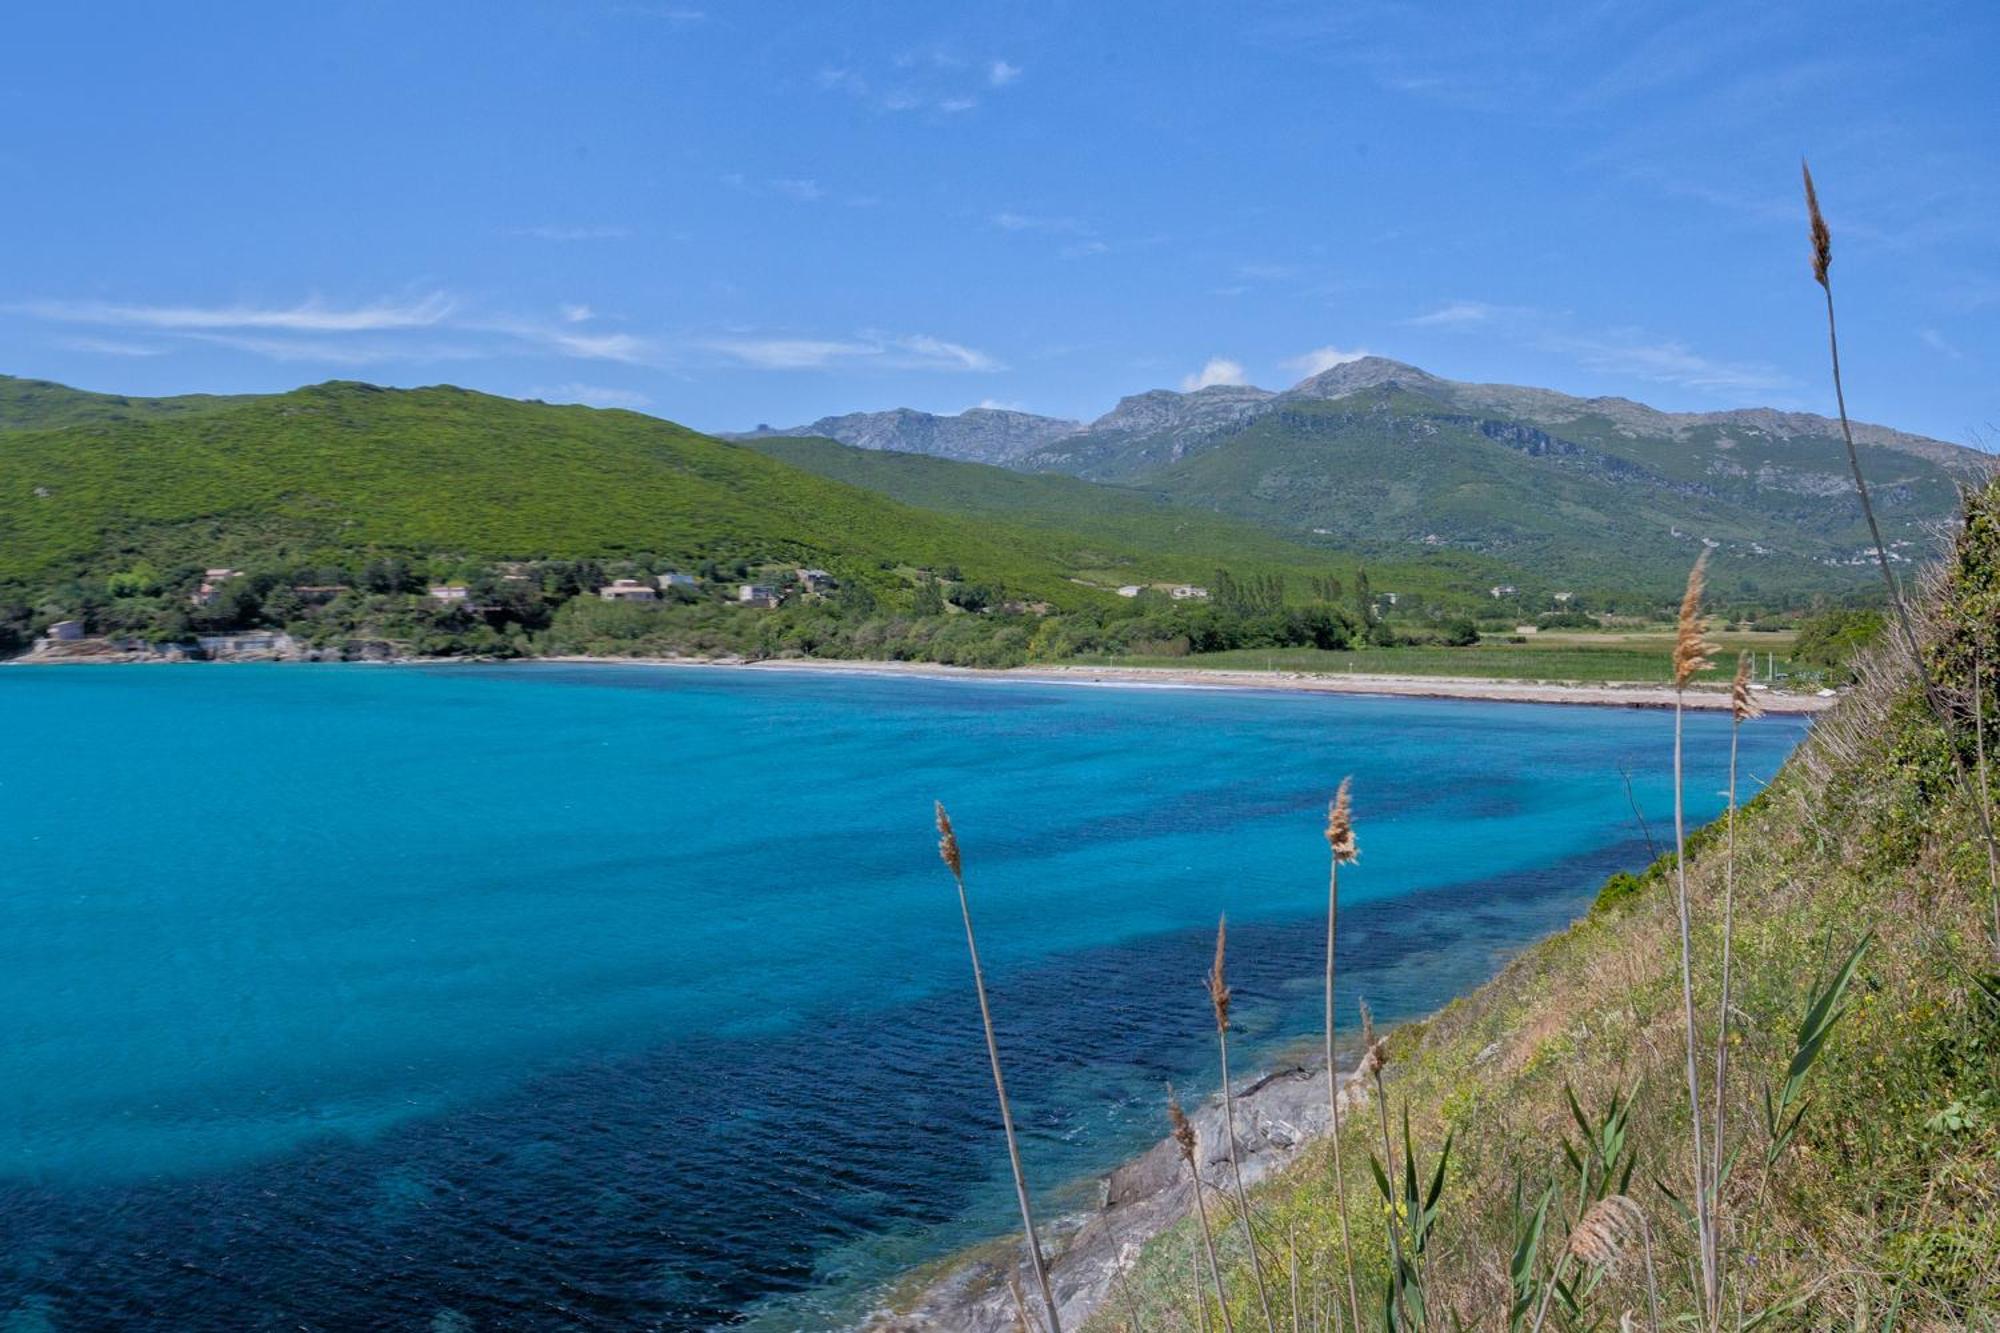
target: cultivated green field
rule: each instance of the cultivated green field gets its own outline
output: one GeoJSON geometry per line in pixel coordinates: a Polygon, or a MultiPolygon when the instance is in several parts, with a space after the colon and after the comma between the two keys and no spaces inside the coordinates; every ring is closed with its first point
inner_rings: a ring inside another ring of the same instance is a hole
{"type": "MultiPolygon", "coordinates": [[[[1665,682],[1671,678],[1671,635],[1646,633],[1592,635],[1580,634],[1536,636],[1520,644],[1492,638],[1468,647],[1401,647],[1330,651],[1308,648],[1243,650],[1172,657],[1132,657],[1083,659],[1122,665],[1222,670],[1362,674],[1458,676],[1488,679],[1595,682],[1665,682]]],[[[1721,680],[1733,673],[1737,651],[1755,651],[1759,681],[1774,673],[1776,684],[1820,684],[1822,674],[1817,668],[1794,665],[1788,656],[1793,635],[1787,632],[1715,634],[1724,651],[1703,678],[1721,680]]]]}

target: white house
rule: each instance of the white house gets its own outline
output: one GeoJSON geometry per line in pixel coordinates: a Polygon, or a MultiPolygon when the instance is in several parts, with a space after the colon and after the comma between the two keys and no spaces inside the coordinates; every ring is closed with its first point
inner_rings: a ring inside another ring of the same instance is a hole
{"type": "Polygon", "coordinates": [[[1129,598],[1136,598],[1143,590],[1142,585],[1125,585],[1120,587],[1116,591],[1119,596],[1129,598]]]}
{"type": "Polygon", "coordinates": [[[699,581],[694,575],[673,571],[668,571],[657,576],[656,580],[661,591],[677,587],[693,590],[699,587],[699,581]]]}
{"type": "Polygon", "coordinates": [[[84,624],[76,620],[65,620],[51,624],[46,631],[46,637],[52,642],[73,642],[85,638],[84,624]]]}
{"type": "Polygon", "coordinates": [[[597,590],[600,598],[607,601],[650,602],[658,600],[654,588],[642,582],[631,579],[619,579],[597,590]]]}
{"type": "Polygon", "coordinates": [[[837,582],[832,575],[823,569],[802,568],[795,571],[799,582],[808,592],[823,593],[837,587],[837,582]]]}
{"type": "Polygon", "coordinates": [[[1191,600],[1208,598],[1209,594],[1206,588],[1193,585],[1177,585],[1170,590],[1171,597],[1175,600],[1191,600]]]}
{"type": "Polygon", "coordinates": [[[745,584],[738,587],[737,600],[740,605],[757,609],[774,609],[780,604],[774,589],[763,585],[745,584]]]}
{"type": "Polygon", "coordinates": [[[464,585],[432,585],[427,590],[427,594],[432,600],[448,604],[465,604],[469,598],[469,589],[464,585]]]}

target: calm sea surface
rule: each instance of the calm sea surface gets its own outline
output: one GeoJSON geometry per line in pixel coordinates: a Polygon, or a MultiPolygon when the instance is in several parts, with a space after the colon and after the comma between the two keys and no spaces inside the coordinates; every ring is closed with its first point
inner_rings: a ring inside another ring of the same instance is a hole
{"type": "MultiPolygon", "coordinates": [[[[1423,1012],[1488,977],[1510,951],[1579,914],[1606,873],[1648,859],[1620,768],[1657,836],[1670,835],[1669,714],[1605,709],[643,668],[545,666],[88,668],[0,671],[0,838],[0,1330],[207,1329],[840,1328],[889,1275],[1010,1225],[1012,1206],[953,892],[936,855],[930,801],[941,796],[956,815],[1030,1171],[1049,1208],[1088,1199],[1082,1180],[1160,1135],[1162,1081],[1206,1088],[1214,1075],[1200,974],[1223,910],[1248,1060],[1317,1031],[1325,882],[1324,801],[1353,772],[1363,859],[1343,880],[1342,980],[1389,1021],[1423,1012]]],[[[1689,793],[1696,819],[1720,810],[1727,721],[1693,717],[1689,793]]],[[[1744,733],[1745,773],[1768,778],[1805,728],[1766,718],[1744,733]]]]}

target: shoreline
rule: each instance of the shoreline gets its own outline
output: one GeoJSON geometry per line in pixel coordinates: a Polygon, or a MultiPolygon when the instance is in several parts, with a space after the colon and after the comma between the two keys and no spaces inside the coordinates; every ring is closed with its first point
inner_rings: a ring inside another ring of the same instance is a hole
{"type": "MultiPolygon", "coordinates": [[[[1044,1219],[1049,1276],[1066,1327],[1079,1327],[1110,1300],[1122,1275],[1146,1244],[1179,1223],[1192,1211],[1193,1187],[1173,1138],[1166,1136],[1094,1178],[1098,1202],[1087,1210],[1044,1219]]],[[[1021,1234],[1017,1231],[965,1248],[909,1272],[884,1292],[881,1306],[861,1325],[862,1333],[1014,1333],[1019,1327],[1014,1293],[1034,1291],[1021,1234]]],[[[1293,1162],[1332,1128],[1324,1057],[1303,1054],[1298,1059],[1278,1056],[1262,1071],[1233,1082],[1237,1143],[1245,1186],[1260,1184],[1293,1162]]],[[[1186,1109],[1197,1140],[1196,1155],[1204,1191],[1228,1199],[1234,1180],[1225,1132],[1220,1088],[1186,1109]]],[[[1372,1095],[1358,1063],[1340,1076],[1338,1093],[1343,1119],[1366,1105],[1372,1095]]]]}
{"type": "MultiPolygon", "coordinates": [[[[525,660],[583,665],[621,665],[735,669],[772,672],[791,671],[938,679],[1163,689],[1255,691],[1665,709],[1674,708],[1677,696],[1670,686],[1625,682],[1588,682],[1356,673],[1266,672],[1203,668],[1060,665],[1006,668],[980,668],[931,663],[813,658],[748,660],[562,655],[525,660]]],[[[1838,697],[1766,690],[1756,696],[1767,714],[1812,715],[1834,706],[1838,697]]],[[[1726,710],[1730,705],[1727,685],[1693,686],[1683,697],[1689,709],[1726,710]]]]}
{"type": "MultiPolygon", "coordinates": [[[[209,659],[131,651],[48,653],[34,651],[0,662],[0,666],[87,666],[335,662],[377,666],[532,665],[536,663],[835,674],[1097,687],[1292,693],[1654,709],[1728,710],[1729,688],[1721,683],[1694,685],[1682,697],[1666,684],[1370,673],[1235,670],[1227,668],[1110,666],[1071,664],[994,668],[902,661],[819,658],[746,659],[566,654],[527,658],[389,656],[343,659],[262,651],[209,659]]],[[[1764,712],[1809,717],[1837,704],[1838,694],[1804,694],[1768,689],[1757,695],[1764,712]]]]}

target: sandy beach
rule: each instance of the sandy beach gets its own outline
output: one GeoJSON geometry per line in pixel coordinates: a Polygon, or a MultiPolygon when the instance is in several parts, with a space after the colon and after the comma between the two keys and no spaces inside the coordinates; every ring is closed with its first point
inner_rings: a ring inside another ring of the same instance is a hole
{"type": "MultiPolygon", "coordinates": [[[[799,671],[1094,686],[1277,691],[1643,708],[1672,708],[1676,693],[1664,684],[1556,682],[1437,676],[1236,671],[1189,668],[1054,666],[1011,668],[970,668],[927,663],[797,659],[755,661],[565,656],[535,660],[763,671],[799,671]]],[[[1767,713],[1814,714],[1833,706],[1838,697],[1766,690],[1756,696],[1767,713]]],[[[1689,708],[1726,709],[1730,704],[1726,685],[1693,686],[1684,697],[1689,708]]]]}

